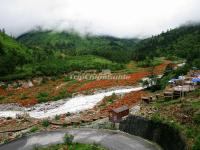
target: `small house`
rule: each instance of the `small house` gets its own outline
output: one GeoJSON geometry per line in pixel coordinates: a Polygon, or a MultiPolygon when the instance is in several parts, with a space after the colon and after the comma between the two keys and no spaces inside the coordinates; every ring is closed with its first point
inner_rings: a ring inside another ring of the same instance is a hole
{"type": "Polygon", "coordinates": [[[109,111],[109,120],[112,122],[117,123],[121,121],[123,117],[128,116],[129,112],[129,110],[128,106],[123,106],[118,108],[112,109],[109,111]]]}

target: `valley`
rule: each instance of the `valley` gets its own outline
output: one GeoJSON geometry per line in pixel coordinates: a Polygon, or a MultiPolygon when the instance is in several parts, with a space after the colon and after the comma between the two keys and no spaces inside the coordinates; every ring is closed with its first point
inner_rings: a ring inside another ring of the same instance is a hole
{"type": "MultiPolygon", "coordinates": [[[[179,77],[186,76],[193,86],[193,79],[199,78],[198,70],[200,69],[199,57],[200,40],[199,42],[200,25],[183,26],[146,39],[123,39],[107,36],[97,36],[87,35],[83,37],[74,32],[60,32],[36,30],[23,34],[16,38],[8,36],[5,32],[0,31],[0,126],[0,144],[6,144],[26,135],[32,136],[36,132],[48,132],[58,130],[67,130],[77,128],[106,128],[112,130],[118,130],[121,123],[114,123],[110,120],[110,111],[125,106],[130,110],[130,115],[143,117],[156,122],[163,123],[183,134],[187,148],[194,150],[198,150],[199,138],[199,83],[195,84],[195,90],[175,99],[167,99],[164,92],[173,93],[168,91],[176,85],[169,82],[173,79],[179,80],[179,77]],[[188,75],[191,71],[196,72],[195,76],[188,75]],[[146,103],[143,99],[147,99],[146,103]]],[[[184,87],[180,83],[176,86],[184,87]]],[[[143,141],[142,146],[147,145],[143,141]]],[[[110,148],[107,144],[105,148],[110,148]]],[[[131,137],[128,141],[132,141],[131,137]]]]}

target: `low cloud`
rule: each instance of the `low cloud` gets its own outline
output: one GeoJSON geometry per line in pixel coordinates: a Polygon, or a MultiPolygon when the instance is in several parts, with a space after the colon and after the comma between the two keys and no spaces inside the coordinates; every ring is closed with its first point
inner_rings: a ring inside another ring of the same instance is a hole
{"type": "Polygon", "coordinates": [[[0,7],[0,28],[5,28],[7,33],[16,36],[35,28],[35,27],[40,26],[44,29],[51,29],[60,31],[73,29],[82,34],[88,33],[98,35],[109,35],[119,37],[145,37],[157,34],[168,29],[177,27],[188,22],[200,22],[200,17],[199,13],[200,5],[200,0],[1,0],[0,7]]]}

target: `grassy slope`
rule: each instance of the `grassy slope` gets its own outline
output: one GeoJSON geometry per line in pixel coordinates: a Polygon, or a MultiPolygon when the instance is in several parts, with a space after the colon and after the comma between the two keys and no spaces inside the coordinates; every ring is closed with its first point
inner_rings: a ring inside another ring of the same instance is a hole
{"type": "Polygon", "coordinates": [[[88,55],[86,56],[67,56],[63,58],[59,58],[53,57],[49,59],[36,63],[32,63],[24,65],[23,66],[20,70],[14,72],[14,73],[6,75],[7,76],[0,76],[0,80],[7,80],[20,79],[32,77],[37,76],[50,76],[59,75],[64,73],[68,73],[72,71],[78,71],[82,70],[95,69],[100,71],[103,69],[117,70],[123,68],[123,65],[115,63],[112,62],[108,60],[97,56],[88,55]]]}
{"type": "Polygon", "coordinates": [[[14,39],[5,34],[6,33],[0,32],[0,76],[2,76],[14,72],[17,67],[21,67],[21,66],[29,61],[31,56],[31,51],[26,48],[26,47],[21,44],[20,44],[14,39]]]}
{"type": "Polygon", "coordinates": [[[146,111],[144,112],[147,112],[152,109],[152,108],[158,110],[152,114],[146,114],[147,116],[155,121],[165,123],[174,128],[175,128],[185,135],[186,138],[189,146],[192,150],[198,150],[200,147],[200,111],[199,113],[200,107],[200,91],[199,89],[195,91],[190,93],[182,99],[170,100],[161,99],[150,104],[149,106],[144,106],[146,107],[146,111]]]}
{"type": "Polygon", "coordinates": [[[0,32],[0,43],[2,44],[3,48],[0,50],[3,51],[6,53],[9,52],[7,51],[13,49],[16,50],[17,53],[21,53],[25,52],[26,48],[22,45],[20,44],[14,39],[4,33],[0,32]]]}
{"type": "MultiPolygon", "coordinates": [[[[50,51],[36,48],[32,49],[26,47],[4,33],[0,32],[0,80],[6,80],[21,79],[29,77],[44,75],[57,75],[68,72],[76,70],[80,70],[95,69],[99,70],[104,69],[109,69],[114,70],[119,69],[123,67],[123,65],[118,64],[104,58],[92,55],[82,56],[72,56],[64,54],[61,52],[48,52],[50,51]]],[[[79,39],[76,40],[79,41],[79,39]]]]}

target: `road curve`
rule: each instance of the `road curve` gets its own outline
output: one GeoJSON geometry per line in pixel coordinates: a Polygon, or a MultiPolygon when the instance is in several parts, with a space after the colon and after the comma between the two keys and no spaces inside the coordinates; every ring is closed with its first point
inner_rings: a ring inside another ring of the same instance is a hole
{"type": "Polygon", "coordinates": [[[133,136],[122,132],[116,131],[107,130],[87,129],[66,129],[68,130],[63,130],[48,132],[44,132],[36,134],[26,137],[24,137],[10,143],[3,145],[0,146],[0,150],[32,150],[36,145],[40,145],[45,146],[52,144],[60,143],[63,141],[63,137],[65,133],[71,134],[74,135],[74,140],[75,142],[84,143],[97,143],[106,148],[110,150],[160,150],[159,146],[155,144],[136,136],[133,136]]]}

